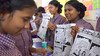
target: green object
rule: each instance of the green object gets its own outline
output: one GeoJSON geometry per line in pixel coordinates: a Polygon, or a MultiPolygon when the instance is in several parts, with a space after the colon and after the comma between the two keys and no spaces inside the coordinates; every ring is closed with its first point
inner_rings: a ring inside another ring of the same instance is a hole
{"type": "Polygon", "coordinates": [[[47,42],[43,41],[42,44],[42,48],[47,48],[47,42]]]}
{"type": "Polygon", "coordinates": [[[94,10],[100,8],[100,0],[94,0],[92,1],[93,5],[93,8],[94,10]]]}
{"type": "Polygon", "coordinates": [[[46,34],[44,34],[43,37],[46,37],[46,34]]]}

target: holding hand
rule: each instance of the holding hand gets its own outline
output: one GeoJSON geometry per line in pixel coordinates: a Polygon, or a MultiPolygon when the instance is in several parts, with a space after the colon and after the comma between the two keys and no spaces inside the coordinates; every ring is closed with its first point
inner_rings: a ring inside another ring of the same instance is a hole
{"type": "Polygon", "coordinates": [[[55,30],[56,29],[56,25],[50,22],[49,21],[48,28],[51,30],[55,30]]]}
{"type": "Polygon", "coordinates": [[[36,49],[36,53],[39,54],[43,54],[41,55],[46,56],[47,52],[47,50],[42,48],[38,49],[36,49]]]}
{"type": "Polygon", "coordinates": [[[71,29],[72,27],[71,34],[74,39],[75,39],[77,32],[78,34],[79,28],[78,26],[72,26],[71,29]]]}

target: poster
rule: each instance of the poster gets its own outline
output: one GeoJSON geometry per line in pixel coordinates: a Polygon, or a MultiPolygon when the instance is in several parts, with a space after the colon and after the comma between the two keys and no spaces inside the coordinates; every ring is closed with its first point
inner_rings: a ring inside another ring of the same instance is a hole
{"type": "Polygon", "coordinates": [[[97,9],[100,8],[100,0],[93,0],[93,9],[97,9]]]}
{"type": "Polygon", "coordinates": [[[78,0],[78,1],[83,3],[87,8],[87,10],[92,10],[93,9],[92,0],[78,0]]]}
{"type": "Polygon", "coordinates": [[[87,7],[87,11],[85,12],[85,16],[88,16],[89,14],[89,10],[93,10],[92,0],[77,0],[82,3],[87,7]]]}

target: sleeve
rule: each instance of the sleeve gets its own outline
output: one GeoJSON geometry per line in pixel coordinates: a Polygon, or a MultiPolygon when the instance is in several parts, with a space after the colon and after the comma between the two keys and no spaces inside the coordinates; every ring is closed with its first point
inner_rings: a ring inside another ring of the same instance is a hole
{"type": "Polygon", "coordinates": [[[100,17],[97,21],[96,27],[96,31],[99,31],[100,33],[100,17]]]}
{"type": "Polygon", "coordinates": [[[61,19],[59,23],[62,24],[63,24],[67,21],[65,17],[61,16],[61,19]]]}
{"type": "Polygon", "coordinates": [[[94,28],[89,22],[88,25],[86,28],[92,30],[94,30],[94,28]]]}

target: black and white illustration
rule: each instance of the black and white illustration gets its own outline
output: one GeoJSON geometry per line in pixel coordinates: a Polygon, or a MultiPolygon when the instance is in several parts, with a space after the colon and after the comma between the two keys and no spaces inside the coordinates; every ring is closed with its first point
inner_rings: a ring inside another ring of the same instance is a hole
{"type": "Polygon", "coordinates": [[[86,29],[82,28],[84,29],[81,29],[79,33],[77,35],[71,50],[70,55],[71,56],[100,56],[100,53],[99,55],[100,51],[100,37],[97,37],[97,32],[95,31],[90,30],[86,29]]]}
{"type": "Polygon", "coordinates": [[[98,37],[94,37],[92,41],[92,44],[91,44],[89,56],[100,56],[100,37],[98,33],[98,37]]]}
{"type": "Polygon", "coordinates": [[[70,56],[87,56],[89,51],[89,49],[91,45],[91,39],[89,39],[85,37],[78,35],[77,34],[77,39],[75,41],[71,50],[71,52],[70,56]]]}
{"type": "Polygon", "coordinates": [[[68,24],[66,25],[57,25],[57,30],[56,28],[55,34],[54,47],[54,51],[53,56],[69,56],[69,55],[71,48],[73,40],[73,39],[70,33],[71,33],[71,28],[69,27],[72,27],[68,24]]]}

